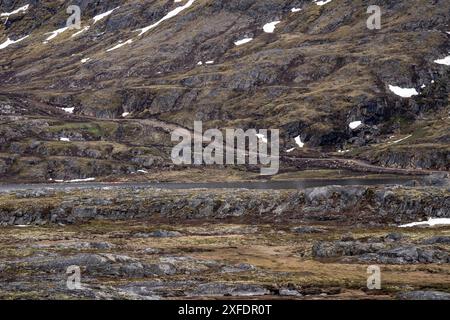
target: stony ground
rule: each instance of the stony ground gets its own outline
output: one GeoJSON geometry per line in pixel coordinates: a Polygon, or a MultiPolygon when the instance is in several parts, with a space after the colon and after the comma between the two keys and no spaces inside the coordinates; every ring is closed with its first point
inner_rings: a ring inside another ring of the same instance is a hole
{"type": "Polygon", "coordinates": [[[0,176],[3,180],[43,182],[53,178],[63,180],[136,174],[140,170],[158,172],[171,166],[170,151],[174,144],[170,142],[170,132],[177,126],[192,129],[194,120],[202,120],[205,128],[280,128],[282,153],[295,148],[289,155],[322,157],[346,156],[389,167],[449,170],[449,66],[433,62],[445,58],[449,50],[449,4],[447,0],[409,0],[380,2],[382,13],[382,29],[367,30],[367,7],[375,3],[367,0],[333,0],[321,6],[311,0],[195,0],[190,7],[141,36],[135,30],[154,24],[175,8],[187,4],[186,0],[176,3],[172,0],[56,1],[9,0],[0,2],[0,13],[6,13],[30,3],[28,10],[0,19],[0,44],[27,36],[25,40],[0,49],[0,176]],[[82,11],[82,32],[67,30],[45,43],[48,33],[64,27],[67,19],[66,9],[69,4],[79,5],[82,11]],[[410,98],[400,97],[388,89],[390,85],[416,89],[419,94],[410,98]],[[263,25],[281,20],[273,33],[263,32],[263,25]],[[115,8],[110,15],[94,24],[93,17],[115,8]],[[246,37],[254,38],[251,42],[237,47],[234,42],[246,37]],[[355,120],[364,124],[353,130],[348,125],[355,120]],[[301,150],[293,139],[298,136],[305,145],[301,150]],[[128,40],[133,41],[113,51],[108,50],[128,40]]]}
{"type": "Polygon", "coordinates": [[[365,229],[337,226],[332,223],[279,225],[227,223],[210,221],[163,224],[149,220],[99,221],[76,225],[35,226],[24,228],[2,226],[0,236],[0,298],[65,299],[158,299],[234,297],[288,299],[373,299],[450,297],[450,228],[416,229],[382,228],[365,229]],[[68,290],[66,269],[73,265],[81,267],[82,290],[68,290]],[[367,290],[368,265],[378,265],[381,269],[382,289],[378,290],[367,290]]]}
{"type": "Polygon", "coordinates": [[[0,15],[30,3],[26,10],[0,18],[0,178],[2,183],[45,182],[91,178],[101,181],[223,181],[260,180],[257,167],[175,167],[169,157],[173,146],[169,134],[177,127],[192,129],[194,120],[202,120],[205,128],[273,128],[281,130],[281,172],[271,180],[403,174],[420,175],[442,171],[425,185],[418,181],[402,187],[327,187],[293,191],[211,190],[169,191],[149,188],[21,191],[0,194],[0,298],[125,298],[130,299],[235,296],[283,298],[449,298],[449,228],[399,229],[397,225],[432,217],[450,218],[449,182],[442,182],[450,169],[449,66],[435,61],[449,55],[449,0],[378,1],[383,13],[381,30],[366,29],[368,0],[332,0],[323,5],[311,0],[199,0],[191,1],[153,0],[69,1],[1,0],[0,15]],[[67,5],[81,6],[83,31],[66,30],[48,41],[49,33],[65,26],[67,5]],[[382,271],[382,290],[367,290],[367,265],[378,264],[382,271]],[[83,290],[68,291],[66,269],[72,265],[80,265],[83,290]],[[188,3],[192,5],[141,36],[136,30],[161,21],[172,10],[188,3]],[[391,85],[417,90],[418,96],[402,98],[389,89],[391,85]],[[279,20],[274,33],[263,32],[264,24],[279,20]],[[238,47],[234,42],[248,36],[254,40],[238,47]],[[94,23],[93,17],[113,9],[111,14],[94,23]],[[348,124],[360,120],[362,125],[353,130],[348,124]],[[9,39],[14,41],[26,36],[22,41],[6,46],[9,39]],[[304,145],[301,149],[294,139],[298,136],[304,145]]]}
{"type": "Polygon", "coordinates": [[[156,299],[238,297],[286,299],[363,299],[411,299],[450,298],[450,227],[416,228],[399,228],[399,224],[422,220],[428,217],[450,218],[450,198],[448,184],[432,187],[333,186],[298,190],[266,190],[220,189],[165,190],[152,188],[108,187],[84,190],[73,188],[65,190],[10,191],[0,194],[0,298],[65,299],[156,299]],[[367,290],[367,267],[375,264],[381,268],[382,286],[381,290],[367,290]],[[68,290],[66,270],[71,266],[79,266],[83,290],[68,290]]]}

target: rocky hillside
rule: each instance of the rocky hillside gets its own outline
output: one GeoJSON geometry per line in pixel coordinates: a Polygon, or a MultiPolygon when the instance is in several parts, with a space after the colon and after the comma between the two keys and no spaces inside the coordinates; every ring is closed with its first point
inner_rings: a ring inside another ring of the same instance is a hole
{"type": "Polygon", "coordinates": [[[356,0],[313,1],[309,0],[185,0],[147,1],[131,0],[65,1],[9,0],[0,2],[0,121],[0,174],[7,178],[37,180],[82,178],[144,171],[169,165],[170,131],[176,125],[191,128],[194,120],[204,120],[204,127],[281,128],[283,141],[282,152],[294,148],[291,154],[299,156],[313,152],[325,155],[359,158],[382,166],[450,170],[449,98],[450,4],[447,0],[370,1],[356,0]],[[369,30],[366,25],[368,6],[375,4],[382,8],[381,30],[369,30]],[[72,4],[81,6],[81,30],[66,29],[67,7],[72,4]],[[305,145],[301,148],[294,142],[297,135],[305,145]]]}

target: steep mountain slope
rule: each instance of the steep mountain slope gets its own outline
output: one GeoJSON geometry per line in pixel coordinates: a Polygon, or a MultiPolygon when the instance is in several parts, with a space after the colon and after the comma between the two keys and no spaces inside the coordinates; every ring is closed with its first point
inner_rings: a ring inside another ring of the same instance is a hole
{"type": "Polygon", "coordinates": [[[450,50],[450,2],[443,0],[377,1],[347,0],[319,1],[245,0],[115,1],[0,1],[0,13],[10,13],[29,4],[17,13],[3,15],[0,40],[0,85],[1,143],[0,172],[4,175],[38,180],[79,178],[129,172],[170,165],[170,129],[174,124],[191,128],[194,120],[203,120],[205,127],[281,128],[284,151],[297,147],[291,154],[299,156],[313,152],[361,158],[385,166],[450,170],[449,67],[446,58],[450,50]],[[82,30],[65,30],[67,6],[78,4],[82,11],[82,30]],[[366,28],[367,6],[376,4],[382,8],[382,27],[379,31],[366,28]],[[399,96],[401,88],[418,93],[408,98],[399,96]],[[271,34],[262,27],[279,20],[271,34]],[[306,145],[299,149],[294,140],[298,135],[306,145]],[[252,40],[238,45],[241,39],[252,40]]]}

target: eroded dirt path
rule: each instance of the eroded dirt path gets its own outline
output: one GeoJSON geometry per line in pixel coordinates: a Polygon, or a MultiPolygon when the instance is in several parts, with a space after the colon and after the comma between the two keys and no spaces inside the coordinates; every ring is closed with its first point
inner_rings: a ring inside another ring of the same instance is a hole
{"type": "Polygon", "coordinates": [[[449,253],[450,228],[401,230],[377,228],[372,229],[346,228],[324,223],[319,225],[257,225],[202,222],[163,224],[145,220],[122,221],[124,222],[94,221],[86,224],[65,226],[57,225],[24,228],[2,227],[0,235],[0,298],[65,299],[81,298],[94,299],[122,298],[127,299],[229,298],[326,299],[396,298],[400,292],[418,290],[450,291],[450,265],[437,260],[423,261],[414,260],[415,250],[440,250],[440,257],[449,253]],[[367,290],[367,266],[377,264],[382,272],[382,290],[367,290]],[[82,290],[67,289],[67,267],[80,266],[82,290]]]}

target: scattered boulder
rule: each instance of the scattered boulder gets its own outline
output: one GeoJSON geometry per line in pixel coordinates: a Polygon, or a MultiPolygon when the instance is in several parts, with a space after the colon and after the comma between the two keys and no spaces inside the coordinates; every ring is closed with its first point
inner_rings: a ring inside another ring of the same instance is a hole
{"type": "Polygon", "coordinates": [[[295,296],[299,297],[303,295],[299,292],[299,291],[291,289],[283,288],[279,290],[279,295],[282,296],[295,296]]]}
{"type": "Polygon", "coordinates": [[[402,240],[404,237],[405,236],[401,233],[395,232],[393,233],[391,233],[385,236],[384,239],[386,241],[391,241],[393,242],[402,240]]]}
{"type": "Polygon", "coordinates": [[[429,248],[425,248],[412,245],[408,245],[406,246],[402,246],[387,250],[378,251],[377,253],[369,253],[358,258],[361,261],[365,261],[376,262],[386,264],[405,264],[428,263],[446,263],[450,262],[448,253],[442,250],[429,248]]]}

